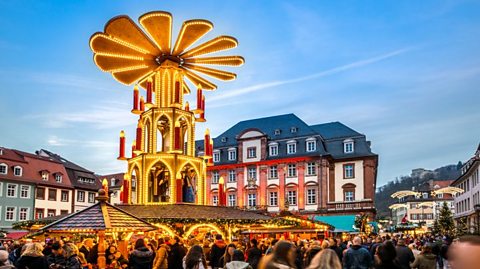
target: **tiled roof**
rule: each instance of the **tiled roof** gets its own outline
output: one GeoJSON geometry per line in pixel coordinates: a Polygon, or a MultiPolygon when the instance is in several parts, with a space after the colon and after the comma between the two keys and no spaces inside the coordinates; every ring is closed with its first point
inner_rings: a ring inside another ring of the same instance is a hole
{"type": "Polygon", "coordinates": [[[109,187],[113,187],[111,185],[111,179],[114,178],[115,180],[115,187],[119,187],[123,185],[124,178],[124,174],[126,173],[114,173],[116,174],[98,175],[100,182],[105,178],[108,180],[109,187]]]}
{"type": "Polygon", "coordinates": [[[315,125],[311,125],[310,127],[322,136],[324,139],[328,140],[328,139],[352,137],[355,136],[360,136],[361,134],[343,124],[339,122],[331,122],[329,123],[319,124],[315,125]]]}
{"type": "Polygon", "coordinates": [[[271,217],[248,211],[227,207],[183,204],[172,204],[170,205],[118,205],[118,207],[145,220],[161,218],[164,219],[211,219],[234,220],[269,220],[271,217]]]}
{"type": "Polygon", "coordinates": [[[75,213],[69,215],[42,228],[42,230],[51,232],[70,231],[84,230],[91,231],[103,231],[101,230],[109,231],[117,229],[142,231],[146,231],[156,229],[155,227],[133,215],[108,203],[99,202],[94,205],[75,213]]]}

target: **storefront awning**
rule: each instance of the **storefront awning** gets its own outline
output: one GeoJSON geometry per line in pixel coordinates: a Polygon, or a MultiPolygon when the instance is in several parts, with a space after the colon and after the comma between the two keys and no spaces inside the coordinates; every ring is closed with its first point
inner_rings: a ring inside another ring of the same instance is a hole
{"type": "Polygon", "coordinates": [[[15,240],[19,239],[28,234],[28,232],[24,231],[21,231],[17,232],[13,232],[7,233],[5,239],[8,239],[15,240]]]}
{"type": "Polygon", "coordinates": [[[321,221],[329,224],[335,227],[334,233],[335,232],[351,232],[358,231],[354,228],[355,216],[356,215],[337,215],[335,216],[316,216],[315,215],[314,220],[319,221],[321,221]]]}

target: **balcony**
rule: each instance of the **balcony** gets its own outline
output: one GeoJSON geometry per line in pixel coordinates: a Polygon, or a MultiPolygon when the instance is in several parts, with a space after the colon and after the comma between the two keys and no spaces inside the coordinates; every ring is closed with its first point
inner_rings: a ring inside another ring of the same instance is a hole
{"type": "Polygon", "coordinates": [[[348,202],[344,201],[340,202],[331,202],[327,203],[327,210],[331,212],[331,211],[335,212],[335,211],[339,212],[346,211],[354,211],[369,210],[374,209],[374,205],[372,200],[369,199],[365,200],[348,202]]]}

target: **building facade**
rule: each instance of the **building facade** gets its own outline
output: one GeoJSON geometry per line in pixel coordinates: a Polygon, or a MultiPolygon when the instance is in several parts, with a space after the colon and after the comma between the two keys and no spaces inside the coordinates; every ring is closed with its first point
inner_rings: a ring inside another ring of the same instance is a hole
{"type": "Polygon", "coordinates": [[[400,198],[397,205],[404,205],[401,207],[395,207],[392,210],[392,220],[394,225],[398,226],[408,221],[420,225],[418,226],[432,227],[435,219],[436,219],[444,202],[446,202],[449,208],[454,214],[455,208],[452,195],[447,193],[441,193],[435,194],[436,191],[449,186],[453,180],[430,180],[418,188],[413,188],[412,191],[417,193],[417,195],[400,198]]]}
{"type": "Polygon", "coordinates": [[[0,147],[0,229],[5,230],[10,230],[14,222],[20,221],[24,221],[33,219],[34,209],[35,185],[25,172],[28,168],[29,164],[22,155],[18,154],[13,150],[0,147]]]}
{"type": "MultiPolygon", "coordinates": [[[[114,174],[110,174],[99,176],[100,180],[106,179],[108,184],[108,189],[110,194],[109,196],[111,204],[122,204],[122,195],[124,183],[125,173],[116,173],[114,174]]],[[[136,179],[133,175],[130,180],[131,182],[131,195],[132,193],[131,201],[134,205],[136,202],[136,179]]]]}
{"type": "Polygon", "coordinates": [[[73,195],[71,212],[77,212],[92,205],[96,203],[95,197],[98,191],[101,187],[101,183],[95,173],[84,168],[66,159],[59,155],[44,149],[40,149],[42,150],[37,151],[36,154],[43,157],[50,158],[62,163],[65,168],[68,177],[73,187],[74,187],[72,195],[73,195]]]}
{"type": "Polygon", "coordinates": [[[457,223],[461,220],[467,225],[468,230],[472,233],[480,233],[480,164],[480,145],[479,145],[473,157],[472,157],[461,167],[461,175],[450,185],[461,189],[465,192],[457,194],[454,198],[455,210],[454,218],[457,223]]]}
{"type": "MultiPolygon", "coordinates": [[[[371,151],[369,142],[365,136],[338,122],[314,125],[308,125],[294,114],[288,114],[244,121],[238,123],[214,139],[213,161],[214,165],[207,170],[207,204],[217,205],[219,201],[219,183],[221,176],[224,180],[226,206],[277,213],[283,210],[293,211],[305,215],[334,214],[344,214],[364,212],[375,215],[374,194],[377,174],[378,156],[371,151]]],[[[196,150],[199,157],[204,154],[203,141],[197,141],[196,150]]]]}

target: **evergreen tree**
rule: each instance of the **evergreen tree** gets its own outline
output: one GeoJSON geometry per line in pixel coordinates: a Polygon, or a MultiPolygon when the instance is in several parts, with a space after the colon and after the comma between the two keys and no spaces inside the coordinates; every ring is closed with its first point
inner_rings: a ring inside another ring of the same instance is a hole
{"type": "Polygon", "coordinates": [[[460,218],[457,222],[456,232],[457,236],[460,236],[465,235],[469,233],[469,230],[466,223],[466,218],[460,218]]]}
{"type": "Polygon", "coordinates": [[[449,234],[451,235],[454,231],[455,228],[454,221],[452,214],[446,202],[444,202],[439,212],[438,221],[438,229],[441,234],[445,235],[449,234]]]}
{"type": "Polygon", "coordinates": [[[439,224],[438,226],[438,221],[439,220],[435,219],[432,227],[432,232],[433,234],[437,234],[440,233],[439,224]]]}

